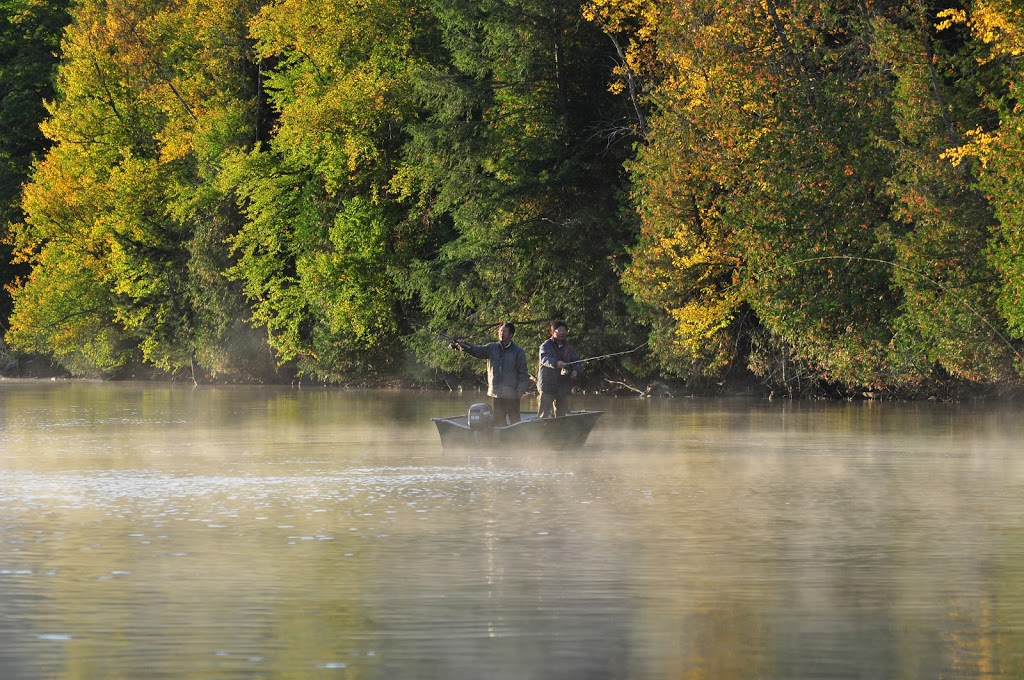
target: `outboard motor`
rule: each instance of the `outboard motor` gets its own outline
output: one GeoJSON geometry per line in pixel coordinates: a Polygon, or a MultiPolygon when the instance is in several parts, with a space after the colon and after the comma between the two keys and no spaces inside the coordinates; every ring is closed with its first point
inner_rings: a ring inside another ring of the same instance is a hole
{"type": "Polygon", "coordinates": [[[478,431],[489,431],[493,426],[493,414],[491,406],[483,403],[470,405],[468,413],[468,423],[471,430],[478,431]]]}

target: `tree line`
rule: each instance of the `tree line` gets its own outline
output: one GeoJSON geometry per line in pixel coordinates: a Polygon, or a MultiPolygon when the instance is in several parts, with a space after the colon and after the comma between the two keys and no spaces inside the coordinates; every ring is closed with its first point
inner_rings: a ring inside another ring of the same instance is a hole
{"type": "Polygon", "coordinates": [[[1024,128],[1018,94],[1024,48],[1024,16],[1013,1],[589,0],[0,0],[0,95],[3,99],[0,196],[5,290],[0,312],[10,353],[47,356],[76,375],[115,375],[131,365],[211,380],[246,381],[298,376],[336,382],[434,381],[480,369],[446,347],[445,337],[491,339],[499,321],[518,321],[517,340],[529,349],[546,335],[545,321],[564,317],[585,356],[647,345],[597,372],[620,385],[662,375],[702,386],[748,375],[777,392],[799,395],[879,391],[923,396],[972,385],[1013,386],[1021,379],[1024,330],[1024,128]]]}

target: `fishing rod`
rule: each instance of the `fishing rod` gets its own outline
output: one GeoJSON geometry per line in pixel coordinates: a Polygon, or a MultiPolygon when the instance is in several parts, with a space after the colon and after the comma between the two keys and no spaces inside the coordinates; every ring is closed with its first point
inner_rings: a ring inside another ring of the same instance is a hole
{"type": "Polygon", "coordinates": [[[456,344],[457,338],[431,328],[427,325],[417,320],[410,317],[402,317],[419,327],[428,333],[439,337],[449,343],[449,347],[454,348],[452,346],[456,344]]]}
{"type": "MultiPolygon", "coordinates": [[[[405,317],[406,319],[430,334],[436,336],[445,341],[451,350],[461,349],[461,343],[462,339],[431,328],[429,326],[410,317],[405,317]]],[[[490,324],[497,327],[500,323],[490,324]]]]}
{"type": "Polygon", "coordinates": [[[507,319],[502,321],[492,322],[472,322],[468,324],[471,328],[492,328],[500,326],[505,323],[509,323],[518,326],[530,326],[540,324],[549,324],[553,320],[549,318],[541,318],[539,319],[520,320],[514,319],[507,319]]]}
{"type": "MultiPolygon", "coordinates": [[[[566,365],[582,364],[605,359],[613,357],[631,354],[647,346],[649,342],[644,342],[643,344],[628,350],[600,355],[566,363],[566,365]]],[[[449,348],[454,349],[459,348],[458,338],[451,336],[439,331],[432,329],[427,325],[417,320],[410,317],[404,317],[409,321],[431,334],[435,335],[448,342],[449,348]]],[[[550,320],[544,319],[536,319],[536,320],[508,322],[523,325],[527,325],[537,323],[547,322],[550,320]]],[[[475,324],[479,327],[499,326],[502,322],[484,325],[482,324],[475,324]]]]}
{"type": "Polygon", "coordinates": [[[639,350],[648,345],[648,341],[632,349],[628,350],[591,357],[570,362],[565,362],[566,365],[582,364],[612,357],[630,354],[639,350]]]}
{"type": "MultiPolygon", "coordinates": [[[[548,318],[543,318],[523,320],[514,319],[494,322],[471,322],[472,314],[467,325],[471,328],[495,328],[505,324],[511,324],[518,327],[523,327],[541,324],[547,324],[553,321],[548,318]]],[[[448,342],[450,346],[457,343],[457,338],[435,330],[429,327],[428,325],[410,317],[402,317],[431,334],[435,335],[448,342]]]]}

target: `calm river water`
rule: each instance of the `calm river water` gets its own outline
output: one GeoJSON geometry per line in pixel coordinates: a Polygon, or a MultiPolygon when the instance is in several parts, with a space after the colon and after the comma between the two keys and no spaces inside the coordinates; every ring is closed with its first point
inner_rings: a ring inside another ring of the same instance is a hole
{"type": "Polygon", "coordinates": [[[1024,673],[1024,419],[1016,406],[578,398],[575,405],[607,411],[583,451],[443,452],[430,417],[460,413],[481,396],[316,389],[0,381],[0,676],[6,679],[181,678],[539,679],[798,678],[1020,678],[1024,673]]]}

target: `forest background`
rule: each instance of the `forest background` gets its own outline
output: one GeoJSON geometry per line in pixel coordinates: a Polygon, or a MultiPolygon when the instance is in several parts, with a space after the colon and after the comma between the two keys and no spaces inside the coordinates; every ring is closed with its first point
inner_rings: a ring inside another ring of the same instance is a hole
{"type": "Polygon", "coordinates": [[[482,365],[446,348],[451,337],[490,342],[500,320],[518,322],[517,340],[532,357],[552,318],[565,318],[582,356],[618,355],[589,365],[589,385],[644,392],[656,377],[694,392],[750,383],[775,394],[941,396],[1017,389],[1024,369],[1024,113],[1017,94],[1024,65],[1024,16],[1013,1],[615,0],[0,0],[0,223],[3,229],[0,363],[12,373],[41,356],[75,376],[155,375],[224,382],[307,380],[341,384],[447,384],[482,374],[482,365]]]}

